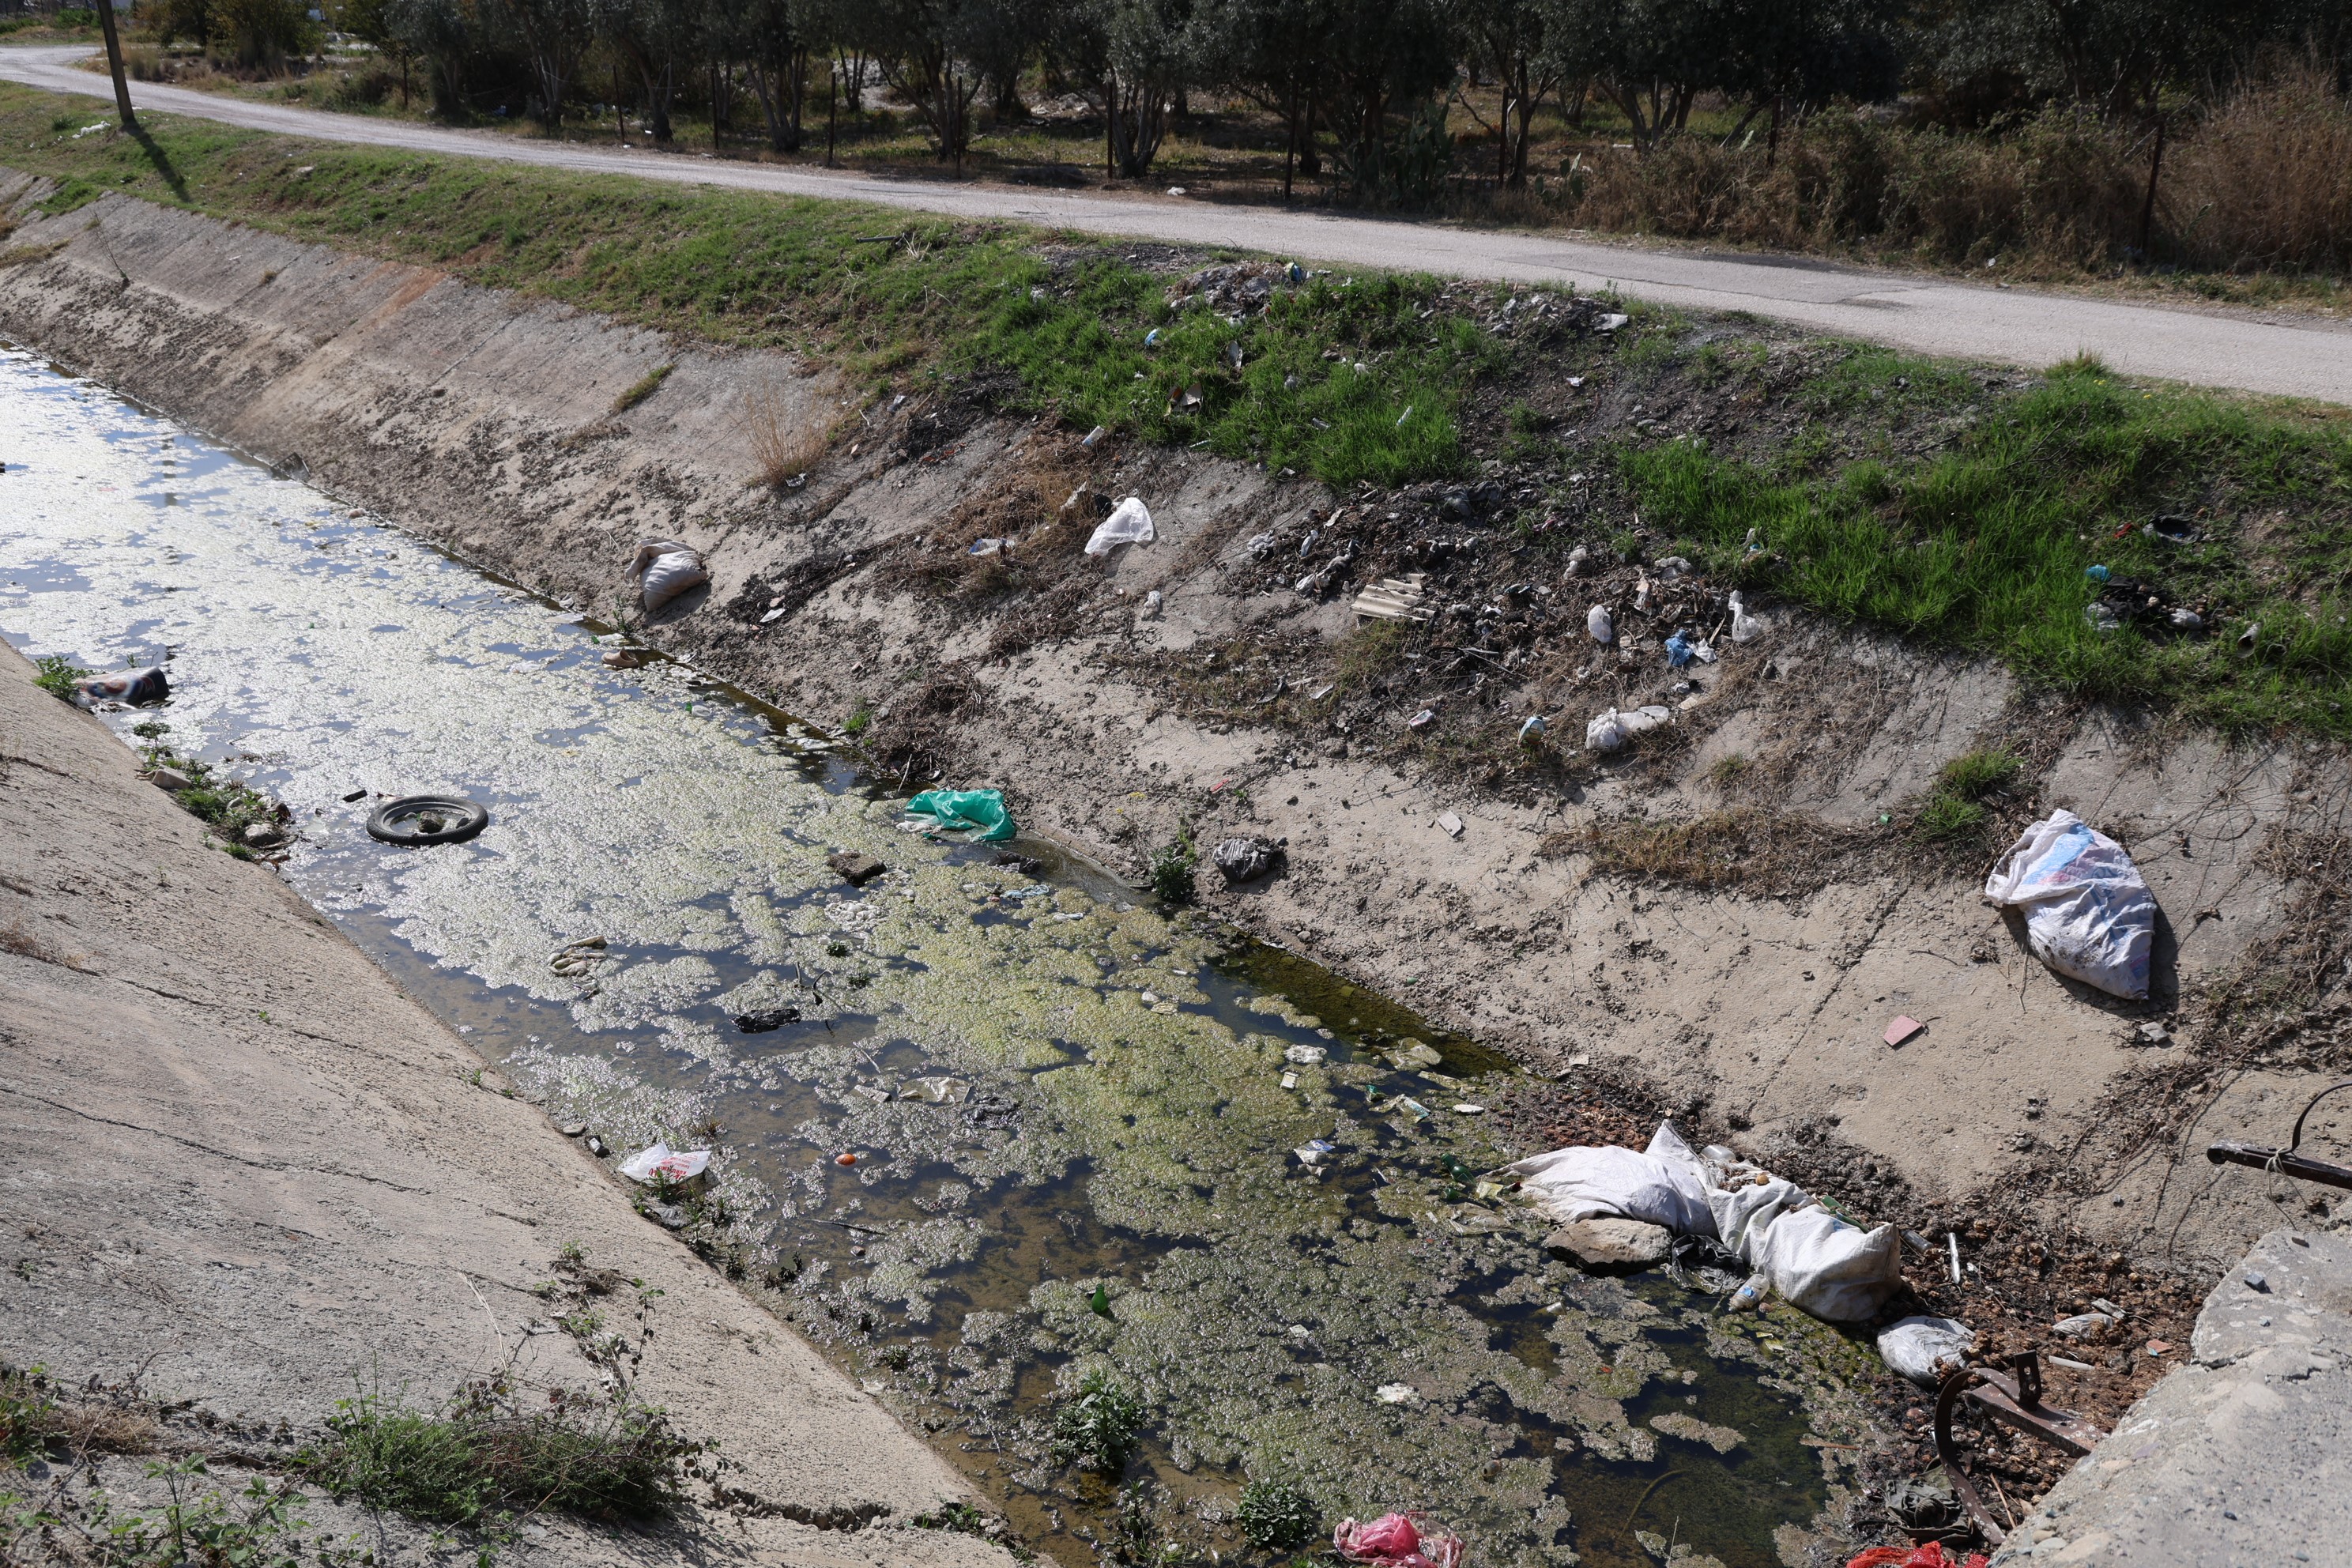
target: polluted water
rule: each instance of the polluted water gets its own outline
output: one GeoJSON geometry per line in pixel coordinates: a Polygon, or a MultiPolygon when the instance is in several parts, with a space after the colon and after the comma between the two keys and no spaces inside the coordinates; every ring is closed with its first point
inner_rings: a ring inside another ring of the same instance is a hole
{"type": "Polygon", "coordinates": [[[1873,1363],[1866,1347],[1786,1310],[1743,1317],[1662,1274],[1587,1277],[1544,1244],[1551,1226],[1476,1179],[1520,1153],[1460,1105],[1507,1062],[1303,960],[1151,900],[1050,845],[947,842],[849,767],[828,733],[660,656],[615,670],[617,601],[569,609],[458,560],[21,352],[0,353],[0,429],[7,430],[0,629],[18,649],[103,669],[165,663],[169,704],[103,715],[125,740],[205,759],[290,807],[297,835],[277,872],[561,1123],[585,1123],[615,1163],[656,1142],[714,1152],[707,1185],[660,1216],[971,1476],[1034,1549],[1054,1561],[1277,1561],[1243,1541],[1235,1509],[1247,1484],[1293,1488],[1321,1523],[1412,1507],[1465,1537],[1477,1565],[1795,1563],[1843,1506],[1873,1363]],[[478,837],[423,850],[375,843],[363,822],[383,797],[460,794],[491,812],[478,837]],[[888,868],[855,888],[826,864],[846,851],[888,868]]]}

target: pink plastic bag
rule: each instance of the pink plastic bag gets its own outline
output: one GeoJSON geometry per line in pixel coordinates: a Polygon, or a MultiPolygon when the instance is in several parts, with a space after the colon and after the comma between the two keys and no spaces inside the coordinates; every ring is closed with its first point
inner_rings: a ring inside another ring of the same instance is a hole
{"type": "Polygon", "coordinates": [[[1343,1520],[1334,1531],[1333,1545],[1346,1562],[1385,1568],[1460,1568],[1465,1546],[1457,1537],[1442,1531],[1423,1532],[1420,1527],[1423,1515],[1417,1512],[1391,1512],[1368,1524],[1360,1524],[1353,1517],[1343,1520]]]}

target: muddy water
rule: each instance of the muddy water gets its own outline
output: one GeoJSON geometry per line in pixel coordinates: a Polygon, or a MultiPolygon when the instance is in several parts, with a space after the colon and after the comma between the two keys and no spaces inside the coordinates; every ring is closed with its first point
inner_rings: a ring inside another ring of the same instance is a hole
{"type": "Polygon", "coordinates": [[[1794,1314],[1738,1321],[1662,1275],[1597,1280],[1552,1260],[1535,1218],[1478,1196],[1475,1175],[1504,1159],[1475,1106],[1495,1058],[1297,959],[1159,910],[1098,871],[1024,841],[1031,866],[915,831],[809,728],[676,664],[605,668],[616,636],[22,354],[0,354],[0,629],[21,648],[101,668],[167,659],[174,694],[163,710],[107,716],[129,742],[142,722],[290,805],[301,835],[279,872],[541,1103],[625,1153],[655,1140],[717,1149],[712,1189],[690,1205],[688,1239],[770,1301],[980,1481],[1039,1549],[1071,1565],[1093,1561],[1118,1513],[1108,1481],[1054,1464],[1053,1411],[1093,1372],[1140,1396],[1145,1442],[1129,1472],[1159,1536],[1234,1558],[1231,1508],[1245,1477],[1301,1485],[1328,1517],[1417,1505],[1471,1537],[1479,1564],[1789,1561],[1837,1496],[1864,1361],[1850,1343],[1794,1314]],[[397,852],[362,830],[376,795],[449,790],[488,805],[492,826],[467,846],[397,852]],[[831,850],[871,853],[892,868],[860,891],[826,869],[831,850]],[[550,955],[591,936],[608,943],[584,974],[556,973],[550,955]],[[734,1014],[790,1005],[801,1020],[764,1034],[740,1032],[734,1014]],[[1418,1039],[1445,1058],[1423,1071],[1396,1059],[1418,1039]]]}

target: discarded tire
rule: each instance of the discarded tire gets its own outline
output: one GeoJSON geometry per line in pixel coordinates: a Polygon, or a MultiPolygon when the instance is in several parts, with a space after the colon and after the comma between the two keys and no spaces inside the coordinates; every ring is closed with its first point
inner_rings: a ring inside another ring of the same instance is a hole
{"type": "Polygon", "coordinates": [[[478,835],[489,822],[486,808],[459,797],[420,795],[395,799],[373,813],[365,827],[370,836],[385,843],[408,847],[459,842],[478,835]]]}

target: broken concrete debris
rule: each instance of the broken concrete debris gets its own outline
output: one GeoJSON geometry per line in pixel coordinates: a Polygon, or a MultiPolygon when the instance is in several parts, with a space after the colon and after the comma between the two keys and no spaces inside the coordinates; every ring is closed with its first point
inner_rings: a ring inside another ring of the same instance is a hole
{"type": "Polygon", "coordinates": [[[1545,1237],[1546,1247],[1568,1252],[1581,1267],[1591,1270],[1644,1268],[1664,1262],[1670,1253],[1674,1234],[1664,1226],[1635,1219],[1612,1216],[1597,1216],[1569,1223],[1545,1237]]]}
{"type": "Polygon", "coordinates": [[[887,868],[884,863],[872,856],[852,851],[837,851],[827,856],[826,865],[854,887],[861,887],[885,873],[887,868]]]}

